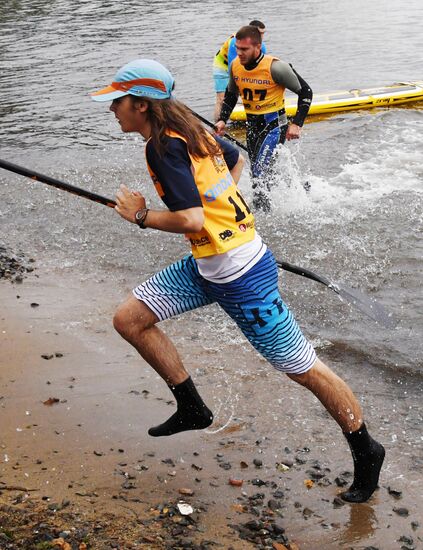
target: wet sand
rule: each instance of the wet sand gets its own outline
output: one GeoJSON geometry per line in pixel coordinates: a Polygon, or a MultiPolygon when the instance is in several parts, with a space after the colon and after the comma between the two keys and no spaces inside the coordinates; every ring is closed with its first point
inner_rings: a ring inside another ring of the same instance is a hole
{"type": "Polygon", "coordinates": [[[214,320],[195,313],[163,326],[175,343],[207,404],[217,413],[215,423],[209,430],[156,439],[147,436],[147,428],[169,417],[175,406],[163,382],[111,328],[113,310],[131,288],[124,285],[77,280],[65,271],[46,274],[40,267],[19,284],[0,279],[0,323],[1,345],[0,370],[0,548],[37,548],[36,544],[62,534],[75,544],[87,541],[90,548],[209,548],[237,549],[298,547],[302,550],[347,548],[360,549],[422,548],[423,530],[421,423],[422,380],[366,363],[338,342],[318,352],[358,392],[370,431],[387,448],[387,460],[381,476],[380,488],[368,504],[346,505],[336,498],[353,467],[349,451],[340,431],[312,395],[273,371],[233,329],[203,339],[214,320]],[[181,500],[193,506],[194,514],[182,517],[174,507],[181,500]],[[229,479],[243,480],[242,486],[230,486],[229,479]],[[181,494],[181,489],[189,489],[192,495],[181,494]]]}

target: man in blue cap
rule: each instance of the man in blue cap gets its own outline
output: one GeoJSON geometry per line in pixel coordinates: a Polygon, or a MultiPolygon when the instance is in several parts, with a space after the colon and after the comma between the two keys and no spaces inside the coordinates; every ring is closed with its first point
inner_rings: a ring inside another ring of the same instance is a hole
{"type": "Polygon", "coordinates": [[[255,229],[254,216],[237,186],[245,161],[237,150],[220,138],[211,136],[186,106],[172,97],[173,77],[165,67],[152,60],[140,59],[121,67],[110,86],[93,94],[92,99],[99,101],[112,101],[110,108],[124,132],[138,132],[147,140],[145,153],[149,171],[157,191],[167,209],[161,210],[147,208],[145,197],[137,190],[132,191],[122,184],[116,196],[116,210],[123,218],[144,230],[148,228],[168,232],[184,234],[191,244],[191,253],[153,276],[135,288],[132,294],[117,310],[114,317],[114,327],[163,378],[176,399],[177,410],[167,421],[148,430],[151,437],[168,436],[187,430],[204,429],[212,423],[213,415],[198,393],[173,344],[157,325],[161,321],[212,303],[218,303],[233,320],[256,350],[275,368],[314,393],[341,427],[352,451],[354,463],[354,482],[341,496],[351,502],[365,502],[376,489],[385,452],[383,446],[371,438],[362,419],[361,408],[351,389],[318,358],[280,295],[278,287],[278,270],[274,257],[255,229]]]}

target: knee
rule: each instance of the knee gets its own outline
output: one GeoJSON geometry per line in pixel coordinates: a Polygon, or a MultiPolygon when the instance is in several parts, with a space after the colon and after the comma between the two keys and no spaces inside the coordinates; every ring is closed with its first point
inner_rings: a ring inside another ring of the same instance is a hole
{"type": "Polygon", "coordinates": [[[113,319],[113,327],[120,335],[124,336],[126,334],[129,325],[128,320],[127,309],[124,303],[118,307],[115,313],[113,319]]]}
{"type": "Polygon", "coordinates": [[[310,369],[310,370],[304,373],[300,374],[290,374],[288,373],[287,375],[290,379],[303,386],[307,387],[310,383],[311,378],[313,373],[309,372],[313,369],[310,369]]]}
{"type": "Polygon", "coordinates": [[[292,374],[287,374],[291,379],[303,386],[313,391],[316,387],[336,387],[339,380],[340,380],[338,376],[334,374],[332,370],[324,364],[321,360],[317,358],[312,367],[304,373],[296,375],[292,374]]]}
{"type": "Polygon", "coordinates": [[[318,359],[310,369],[303,373],[299,374],[287,374],[290,379],[301,385],[305,387],[309,387],[314,385],[316,380],[320,377],[320,374],[318,364],[318,359]]]}
{"type": "Polygon", "coordinates": [[[134,335],[140,333],[154,325],[156,318],[146,305],[134,298],[131,298],[119,306],[114,315],[113,320],[113,325],[116,331],[124,338],[130,341],[134,335]]]}

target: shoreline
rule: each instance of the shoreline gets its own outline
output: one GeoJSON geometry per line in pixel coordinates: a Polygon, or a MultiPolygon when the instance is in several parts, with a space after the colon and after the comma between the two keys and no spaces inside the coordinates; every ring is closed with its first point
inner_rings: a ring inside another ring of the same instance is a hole
{"type": "MultiPolygon", "coordinates": [[[[410,386],[406,401],[398,402],[394,411],[385,411],[398,396],[398,390],[387,372],[373,370],[371,380],[359,391],[373,433],[387,447],[387,461],[381,474],[381,487],[366,505],[345,505],[336,498],[353,465],[347,447],[337,427],[313,397],[273,371],[245,344],[221,342],[224,352],[201,348],[194,334],[187,338],[187,323],[165,323],[165,330],[176,343],[206,400],[217,412],[217,420],[209,431],[184,433],[170,438],[150,438],[146,429],[171,415],[174,405],[165,385],[110,326],[113,310],[125,294],[111,284],[73,281],[67,273],[44,273],[39,269],[17,285],[0,279],[2,358],[0,364],[0,411],[3,428],[0,441],[0,516],[3,531],[19,533],[17,516],[27,513],[50,525],[47,535],[69,531],[68,540],[81,543],[85,537],[89,548],[107,548],[99,530],[120,548],[177,548],[175,544],[183,539],[189,548],[212,541],[224,549],[272,548],[273,543],[303,550],[344,548],[399,548],[411,540],[416,549],[422,540],[422,527],[418,525],[423,506],[418,497],[422,462],[415,442],[414,423],[404,437],[400,431],[407,416],[417,415],[418,396],[410,386]],[[180,499],[193,506],[194,513],[183,517],[174,509],[180,499]],[[236,361],[249,366],[239,374],[223,367],[236,361]],[[74,535],[81,520],[89,532],[79,540],[74,535]],[[230,486],[229,479],[242,480],[242,486],[230,486]],[[97,522],[104,522],[103,531],[94,528],[97,522]],[[43,404],[51,398],[59,400],[51,405],[43,404]],[[181,495],[181,488],[194,493],[181,495]],[[307,489],[306,480],[314,481],[307,489]]],[[[356,392],[359,378],[366,372],[364,366],[353,373],[341,371],[356,392]]],[[[332,354],[329,361],[336,371],[341,365],[341,352],[332,354]]],[[[16,540],[4,548],[34,548],[16,540]]]]}

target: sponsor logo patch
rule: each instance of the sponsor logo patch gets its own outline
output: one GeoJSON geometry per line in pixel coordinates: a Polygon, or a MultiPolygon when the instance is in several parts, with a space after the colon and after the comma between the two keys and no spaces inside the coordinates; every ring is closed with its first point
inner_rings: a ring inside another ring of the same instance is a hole
{"type": "Polygon", "coordinates": [[[207,202],[211,202],[217,199],[218,196],[223,193],[233,184],[233,180],[231,175],[229,172],[225,177],[220,179],[217,184],[208,189],[204,194],[205,199],[207,202]]]}
{"type": "Polygon", "coordinates": [[[192,245],[198,247],[210,244],[210,241],[208,237],[206,236],[196,239],[192,238],[189,239],[192,245]]]}
{"type": "Polygon", "coordinates": [[[233,238],[235,236],[233,232],[231,230],[227,229],[219,233],[219,236],[221,240],[225,240],[233,238]]]}

